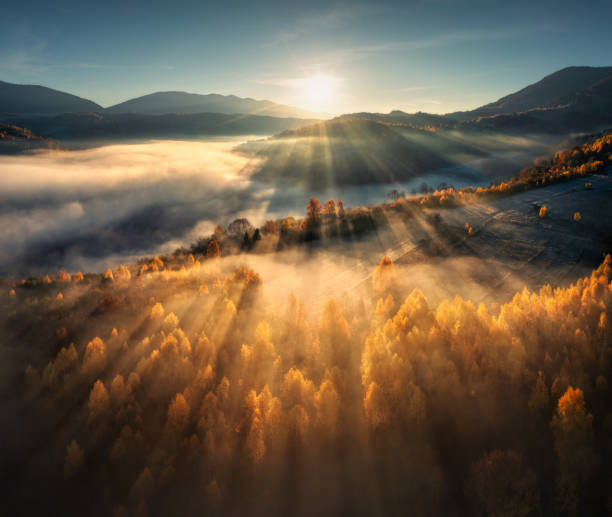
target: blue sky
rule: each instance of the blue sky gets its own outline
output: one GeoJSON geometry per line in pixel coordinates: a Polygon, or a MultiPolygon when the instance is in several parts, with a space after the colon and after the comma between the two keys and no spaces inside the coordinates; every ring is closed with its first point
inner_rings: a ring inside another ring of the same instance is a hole
{"type": "Polygon", "coordinates": [[[324,106],[326,112],[385,111],[396,109],[442,113],[479,106],[520,88],[556,70],[571,65],[612,66],[612,2],[521,1],[512,2],[431,0],[391,2],[244,2],[127,2],[86,3],[69,0],[49,2],[12,2],[2,7],[0,19],[0,80],[48,86],[80,95],[107,106],[136,96],[162,90],[182,90],[199,93],[230,93],[310,108],[303,79],[314,76],[333,77],[334,90],[324,106]]]}

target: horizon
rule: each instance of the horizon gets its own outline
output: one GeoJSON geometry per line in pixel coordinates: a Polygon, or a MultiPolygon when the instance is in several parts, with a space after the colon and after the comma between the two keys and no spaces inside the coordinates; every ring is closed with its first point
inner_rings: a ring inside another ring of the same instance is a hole
{"type": "MultiPolygon", "coordinates": [[[[76,94],[70,91],[61,90],[45,84],[26,83],[20,84],[16,83],[12,83],[21,86],[38,86],[74,95],[82,99],[91,101],[106,109],[139,98],[145,97],[156,94],[173,93],[208,96],[211,95],[219,95],[225,97],[233,97],[260,102],[271,102],[276,104],[308,111],[314,116],[322,118],[331,118],[345,114],[364,112],[367,110],[357,110],[345,112],[329,113],[319,112],[313,111],[306,107],[281,103],[269,98],[262,98],[246,95],[242,97],[231,92],[222,94],[217,92],[200,92],[181,90],[158,90],[145,93],[121,100],[113,104],[104,105],[93,98],[76,94]]],[[[469,111],[497,101],[505,96],[518,92],[534,83],[529,83],[515,90],[504,93],[498,97],[489,99],[481,104],[467,108],[461,108],[457,109],[452,112],[437,112],[433,110],[428,111],[424,110],[407,111],[397,108],[392,108],[385,111],[380,111],[377,113],[390,113],[396,111],[407,113],[426,113],[440,115],[450,115],[455,112],[469,111]]],[[[533,82],[538,82],[549,75],[571,68],[612,68],[612,65],[591,66],[587,65],[570,65],[545,75],[533,82]]],[[[4,81],[0,80],[0,82],[10,83],[9,81],[4,81]]]]}
{"type": "Polygon", "coordinates": [[[394,1],[379,5],[335,3],[329,5],[319,2],[305,6],[285,5],[270,1],[255,8],[239,1],[219,7],[186,3],[169,8],[161,3],[147,4],[146,10],[134,5],[120,8],[111,2],[103,8],[95,6],[85,15],[72,0],[51,7],[42,3],[8,8],[0,24],[3,55],[0,59],[0,76],[9,83],[42,85],[94,101],[104,107],[160,91],[206,92],[260,99],[329,115],[365,111],[386,113],[395,110],[441,114],[483,106],[567,66],[607,66],[612,39],[611,31],[593,31],[600,21],[612,16],[612,6],[605,2],[591,2],[588,9],[565,2],[500,6],[478,1],[463,2],[423,1],[406,6],[394,1]],[[312,96],[312,82],[321,83],[319,95],[312,96]]]}

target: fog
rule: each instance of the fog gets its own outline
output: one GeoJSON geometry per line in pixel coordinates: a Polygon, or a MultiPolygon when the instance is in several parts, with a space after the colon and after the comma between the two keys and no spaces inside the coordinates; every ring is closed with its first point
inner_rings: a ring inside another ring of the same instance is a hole
{"type": "Polygon", "coordinates": [[[2,257],[0,272],[4,274],[27,271],[34,273],[63,266],[69,269],[96,267],[108,260],[112,263],[133,255],[169,249],[211,229],[213,224],[240,215],[255,215],[265,210],[266,201],[261,192],[251,188],[248,178],[251,169],[257,162],[230,152],[231,142],[180,142],[159,141],[132,145],[112,145],[86,150],[41,152],[29,155],[0,157],[0,197],[0,249],[2,257]]]}
{"type": "MultiPolygon", "coordinates": [[[[360,186],[332,186],[323,191],[314,193],[300,186],[277,188],[276,184],[251,181],[250,176],[261,168],[262,159],[235,152],[237,139],[222,141],[152,141],[127,145],[103,145],[97,148],[65,151],[43,151],[17,156],[0,156],[0,276],[14,276],[53,273],[62,267],[70,271],[101,270],[134,260],[142,255],[168,253],[181,246],[187,246],[203,235],[209,234],[216,224],[226,225],[236,217],[248,217],[254,225],[261,225],[267,220],[291,215],[302,216],[308,198],[315,193],[322,200],[343,198],[347,206],[381,203],[392,189],[405,192],[421,188],[424,183],[433,187],[445,182],[457,186],[488,184],[491,180],[491,158],[483,158],[464,165],[437,170],[408,182],[360,186]]],[[[514,163],[516,157],[510,155],[497,163],[514,163]]]]}

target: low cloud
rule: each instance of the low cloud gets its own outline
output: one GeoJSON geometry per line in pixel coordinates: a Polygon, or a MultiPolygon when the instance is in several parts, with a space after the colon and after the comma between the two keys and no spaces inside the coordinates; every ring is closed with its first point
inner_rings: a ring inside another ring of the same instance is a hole
{"type": "Polygon", "coordinates": [[[258,162],[231,152],[234,143],[220,142],[172,142],[161,141],[132,145],[114,145],[79,151],[42,152],[30,155],[0,157],[0,167],[3,172],[0,178],[0,251],[3,258],[0,262],[0,274],[7,275],[52,271],[60,265],[70,268],[84,267],[101,260],[157,251],[167,243],[173,246],[188,242],[207,231],[217,222],[223,222],[237,213],[261,213],[267,205],[267,199],[255,190],[249,180],[250,171],[258,162]]]}

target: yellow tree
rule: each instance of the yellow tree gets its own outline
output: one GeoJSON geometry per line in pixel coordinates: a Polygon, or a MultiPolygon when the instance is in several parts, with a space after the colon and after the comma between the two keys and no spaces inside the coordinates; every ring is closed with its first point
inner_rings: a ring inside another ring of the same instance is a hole
{"type": "Polygon", "coordinates": [[[209,242],[206,253],[206,256],[208,259],[212,258],[216,258],[220,256],[221,254],[221,249],[218,242],[214,239],[209,242]]]}
{"type": "Polygon", "coordinates": [[[593,432],[592,425],[593,417],[586,409],[582,390],[569,386],[558,402],[556,413],[551,421],[551,425],[555,438],[555,447],[557,455],[559,471],[557,481],[557,487],[559,502],[562,509],[570,515],[577,515],[579,506],[581,492],[591,476],[597,463],[597,458],[593,450],[593,432]]]}

